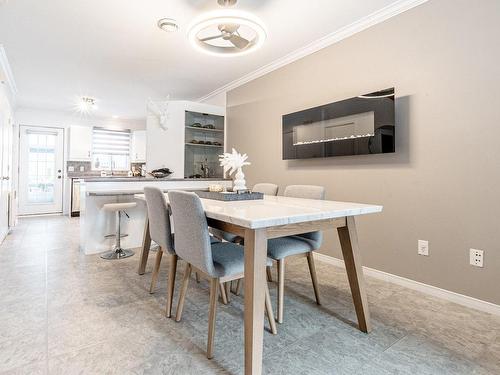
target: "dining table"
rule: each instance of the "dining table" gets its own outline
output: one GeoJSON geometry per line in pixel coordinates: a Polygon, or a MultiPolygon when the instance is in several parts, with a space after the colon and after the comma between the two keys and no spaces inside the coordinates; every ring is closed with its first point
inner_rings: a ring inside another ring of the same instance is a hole
{"type": "MultiPolygon", "coordinates": [[[[368,334],[371,330],[370,316],[365,288],[361,257],[355,220],[357,216],[382,212],[383,207],[379,205],[323,200],[318,200],[277,196],[266,196],[259,200],[225,201],[210,199],[201,199],[209,227],[229,232],[244,238],[244,366],[246,375],[257,375],[262,373],[264,321],[264,305],[266,276],[267,240],[274,238],[336,228],[339,238],[358,323],[358,328],[368,334]]],[[[138,274],[144,274],[151,243],[149,232],[149,223],[146,219],[143,243],[140,256],[138,274]]],[[[137,194],[134,198],[145,202],[144,194],[137,194]]],[[[168,203],[168,193],[164,194],[168,203]]]]}

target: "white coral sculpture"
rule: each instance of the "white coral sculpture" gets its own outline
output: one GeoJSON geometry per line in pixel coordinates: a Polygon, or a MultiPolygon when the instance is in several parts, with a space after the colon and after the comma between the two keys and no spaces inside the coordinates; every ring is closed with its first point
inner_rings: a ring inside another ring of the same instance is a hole
{"type": "Polygon", "coordinates": [[[231,175],[236,172],[234,182],[233,191],[242,190],[247,190],[243,170],[242,172],[242,167],[246,165],[250,165],[251,163],[247,161],[248,157],[247,154],[241,154],[237,152],[233,147],[232,149],[232,153],[225,153],[219,156],[220,165],[224,168],[224,171],[226,171],[231,175]]]}

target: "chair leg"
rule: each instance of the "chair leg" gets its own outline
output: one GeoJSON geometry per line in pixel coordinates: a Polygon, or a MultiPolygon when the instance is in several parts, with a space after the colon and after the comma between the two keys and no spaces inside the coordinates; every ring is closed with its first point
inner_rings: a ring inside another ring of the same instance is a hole
{"type": "Polygon", "coordinates": [[[188,263],[186,267],[186,268],[180,292],[175,321],[176,320],[178,323],[181,319],[182,313],[184,305],[185,298],[191,273],[192,268],[191,264],[188,263]]]}
{"type": "Polygon", "coordinates": [[[209,317],[208,321],[209,325],[208,330],[207,353],[207,358],[209,359],[213,358],[214,344],[215,329],[216,315],[217,302],[218,296],[219,283],[219,279],[215,278],[210,280],[210,294],[209,313],[209,317]]]}
{"type": "Polygon", "coordinates": [[[239,296],[241,291],[242,279],[238,279],[236,285],[235,292],[233,293],[237,296],[239,296]]]}
{"type": "Polygon", "coordinates": [[[266,267],[267,279],[268,282],[272,282],[273,281],[271,267],[266,267]]]}
{"type": "Polygon", "coordinates": [[[178,257],[174,253],[169,255],[170,260],[168,278],[167,300],[166,311],[166,315],[169,319],[171,316],[172,304],[174,291],[178,257]]]}
{"type": "Polygon", "coordinates": [[[307,259],[310,273],[314,291],[315,296],[317,304],[321,306],[320,296],[317,278],[313,254],[314,253],[310,252],[307,255],[307,259]]]}
{"type": "Polygon", "coordinates": [[[278,287],[277,310],[277,323],[283,323],[284,307],[284,284],[285,262],[285,258],[278,260],[277,264],[278,276],[277,289],[278,287]]]}
{"type": "Polygon", "coordinates": [[[228,301],[225,288],[223,283],[220,283],[220,292],[222,301],[224,305],[227,305],[228,303],[228,301]]]}
{"type": "Polygon", "coordinates": [[[158,277],[162,258],[163,252],[161,248],[159,248],[156,255],[155,262],[153,270],[151,283],[149,293],[153,294],[155,291],[157,284],[158,277]]]}
{"type": "Polygon", "coordinates": [[[226,299],[227,297],[227,302],[230,303],[231,297],[231,293],[230,288],[231,282],[227,282],[223,284],[225,289],[226,299]]]}
{"type": "Polygon", "coordinates": [[[276,324],[272,308],[272,306],[269,289],[267,284],[266,282],[265,289],[265,307],[270,327],[272,334],[276,336],[277,332],[276,324]]]}
{"type": "Polygon", "coordinates": [[[200,283],[200,278],[198,272],[195,272],[195,279],[198,284],[200,283]]]}

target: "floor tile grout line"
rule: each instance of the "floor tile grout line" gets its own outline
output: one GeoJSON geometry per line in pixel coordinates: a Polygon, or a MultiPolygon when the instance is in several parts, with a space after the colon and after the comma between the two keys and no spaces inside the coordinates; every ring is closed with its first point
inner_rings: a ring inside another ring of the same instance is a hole
{"type": "Polygon", "coordinates": [[[380,352],[378,356],[379,356],[386,352],[394,346],[396,345],[403,340],[409,336],[411,334],[408,332],[407,331],[405,335],[394,342],[381,352],[380,352]]]}

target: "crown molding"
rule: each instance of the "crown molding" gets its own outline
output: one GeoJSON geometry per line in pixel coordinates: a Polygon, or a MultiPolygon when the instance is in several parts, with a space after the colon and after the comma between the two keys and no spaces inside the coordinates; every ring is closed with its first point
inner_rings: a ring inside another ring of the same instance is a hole
{"type": "Polygon", "coordinates": [[[256,70],[241,77],[221,87],[198,99],[198,101],[205,101],[217,95],[231,90],[273,71],[293,62],[327,47],[386,20],[422,4],[429,0],[399,0],[377,11],[335,31],[272,62],[261,67],[256,70]]]}
{"type": "Polygon", "coordinates": [[[9,92],[14,102],[17,95],[18,90],[16,85],[12,71],[10,67],[4,47],[1,43],[0,45],[0,71],[5,77],[5,82],[8,88],[9,92]]]}

